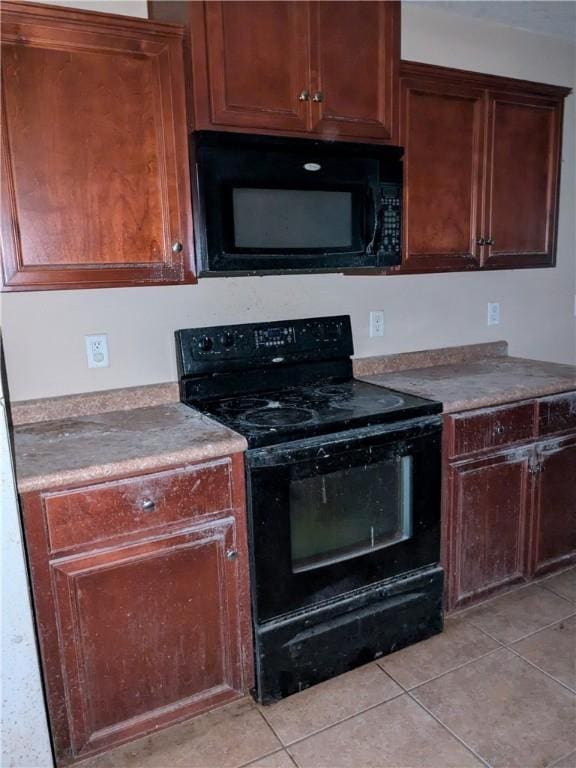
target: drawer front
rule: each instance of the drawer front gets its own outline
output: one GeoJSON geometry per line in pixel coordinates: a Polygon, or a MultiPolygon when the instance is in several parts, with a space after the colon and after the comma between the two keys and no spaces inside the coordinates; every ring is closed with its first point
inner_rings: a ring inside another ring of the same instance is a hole
{"type": "Polygon", "coordinates": [[[572,429],[576,429],[576,392],[571,392],[563,395],[540,399],[538,403],[538,434],[543,436],[566,431],[572,429]]]}
{"type": "Polygon", "coordinates": [[[232,505],[231,462],[227,459],[207,464],[106,483],[75,490],[43,495],[49,546],[51,553],[92,543],[99,545],[112,538],[129,534],[137,535],[158,527],[181,522],[214,512],[230,509],[232,505]]]}
{"type": "Polygon", "coordinates": [[[451,458],[481,451],[486,449],[509,445],[535,436],[535,420],[536,406],[535,401],[531,401],[517,405],[489,409],[453,416],[447,416],[449,431],[453,438],[449,441],[449,457],[451,458]]]}

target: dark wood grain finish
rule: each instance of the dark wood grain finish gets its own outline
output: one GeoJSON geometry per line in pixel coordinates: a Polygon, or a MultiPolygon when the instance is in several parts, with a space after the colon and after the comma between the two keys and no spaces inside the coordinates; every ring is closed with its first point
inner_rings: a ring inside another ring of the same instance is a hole
{"type": "Polygon", "coordinates": [[[400,4],[396,2],[363,2],[358,0],[351,2],[311,2],[311,58],[312,74],[311,87],[312,95],[321,94],[321,100],[311,103],[313,130],[326,138],[359,137],[384,140],[393,138],[396,125],[398,86],[400,23],[400,4]]]}
{"type": "Polygon", "coordinates": [[[537,479],[536,502],[534,512],[532,573],[537,575],[567,565],[576,560],[576,433],[568,437],[540,444],[537,450],[538,470],[537,479]]]}
{"type": "Polygon", "coordinates": [[[571,89],[412,62],[402,61],[401,66],[401,141],[406,147],[405,162],[406,174],[403,264],[390,273],[554,266],[556,243],[563,101],[571,89]]]}
{"type": "Polygon", "coordinates": [[[524,403],[501,407],[484,409],[445,417],[445,428],[450,439],[447,448],[449,457],[451,458],[489,449],[497,448],[533,438],[536,434],[535,422],[536,412],[536,405],[534,401],[529,401],[524,403]]]}
{"type": "Polygon", "coordinates": [[[484,143],[485,97],[483,90],[456,83],[439,83],[428,77],[406,77],[401,78],[401,144],[405,147],[404,228],[403,268],[426,271],[477,268],[480,263],[480,250],[482,198],[484,143]]]}
{"type": "Polygon", "coordinates": [[[185,468],[91,486],[77,490],[43,494],[49,548],[52,553],[79,546],[109,544],[107,540],[123,536],[149,535],[155,528],[182,523],[207,514],[219,513],[232,508],[231,465],[230,458],[198,467],[185,468]]]}
{"type": "MultiPolygon", "coordinates": [[[[232,456],[232,506],[227,511],[205,509],[205,516],[194,512],[194,476],[188,476],[188,487],[179,486],[180,499],[173,498],[174,508],[190,507],[190,517],[148,531],[143,539],[141,530],[121,541],[103,536],[93,549],[79,543],[63,557],[50,555],[41,493],[23,495],[23,516],[51,728],[58,764],[67,764],[243,695],[253,682],[244,491],[243,457],[239,454],[232,456]],[[226,557],[229,551],[238,551],[237,559],[226,557]]],[[[197,473],[212,471],[213,463],[194,467],[197,473]]],[[[110,516],[103,512],[102,525],[110,521],[110,516]]]]}
{"type": "Polygon", "coordinates": [[[488,143],[489,147],[485,231],[488,240],[494,243],[483,250],[483,263],[494,267],[537,266],[554,265],[555,246],[562,115],[562,100],[548,101],[523,95],[491,92],[489,98],[488,143]]]}
{"type": "Polygon", "coordinates": [[[454,609],[483,598],[507,585],[523,579],[525,568],[525,534],[529,492],[529,453],[525,452],[502,452],[477,461],[455,464],[449,469],[448,491],[454,511],[450,534],[454,539],[453,558],[448,565],[449,585],[449,608],[454,609]]]}
{"type": "Polygon", "coordinates": [[[174,2],[170,0],[148,0],[150,18],[186,24],[187,30],[185,41],[189,124],[191,128],[227,130],[308,137],[319,134],[326,138],[354,139],[360,141],[397,141],[397,110],[400,36],[400,8],[398,2],[267,2],[174,2]],[[297,99],[303,90],[308,92],[307,101],[297,99]],[[313,101],[315,93],[322,93],[322,100],[313,101]]]}
{"type": "Polygon", "coordinates": [[[2,241],[5,290],[25,290],[183,282],[193,280],[193,262],[182,61],[182,31],[174,27],[105,15],[8,2],[2,8],[2,61],[3,91],[2,156],[3,168],[2,241]],[[182,251],[173,253],[173,243],[182,243],[182,251]]]}
{"type": "Polygon", "coordinates": [[[308,102],[298,100],[300,92],[309,88],[308,33],[308,3],[271,1],[260,2],[209,2],[205,4],[206,32],[209,77],[210,121],[203,125],[202,112],[197,113],[198,128],[224,125],[291,130],[307,130],[309,118],[308,102]]]}
{"type": "Polygon", "coordinates": [[[563,567],[576,560],[576,433],[574,421],[576,393],[571,392],[505,406],[445,415],[443,441],[442,561],[446,572],[445,589],[445,607],[450,611],[472,604],[514,583],[563,567]]]}
{"type": "Polygon", "coordinates": [[[538,403],[538,435],[545,436],[571,430],[576,431],[576,392],[572,392],[551,397],[540,399],[538,403]]]}

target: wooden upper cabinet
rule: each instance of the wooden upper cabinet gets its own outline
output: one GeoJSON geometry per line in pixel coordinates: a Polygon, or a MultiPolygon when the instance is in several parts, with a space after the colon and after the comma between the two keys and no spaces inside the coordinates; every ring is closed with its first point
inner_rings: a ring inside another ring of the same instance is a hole
{"type": "Polygon", "coordinates": [[[5,2],[2,11],[2,243],[5,290],[69,288],[184,282],[192,280],[191,222],[184,95],[182,69],[182,31],[175,27],[99,14],[5,2]]]}
{"type": "Polygon", "coordinates": [[[555,246],[562,117],[562,100],[544,100],[519,94],[503,93],[490,93],[488,128],[489,148],[485,231],[487,235],[488,245],[483,256],[483,264],[494,267],[535,266],[553,265],[555,246]]]}
{"type": "Polygon", "coordinates": [[[394,138],[397,106],[400,35],[400,4],[396,2],[302,2],[287,0],[267,2],[236,2],[213,0],[204,3],[151,0],[148,7],[153,18],[186,24],[188,30],[186,44],[190,126],[196,129],[223,129],[308,136],[318,134],[326,138],[355,138],[373,140],[390,140],[394,138]]]}
{"type": "Polygon", "coordinates": [[[415,75],[401,78],[401,143],[405,148],[404,171],[404,250],[403,267],[414,270],[457,269],[477,268],[480,263],[480,245],[482,173],[485,103],[484,93],[481,89],[455,84],[440,84],[433,79],[415,75]]]}
{"type": "Polygon", "coordinates": [[[488,268],[553,266],[555,256],[563,100],[570,89],[411,62],[402,62],[400,84],[400,143],[405,147],[404,252],[401,271],[436,271],[488,268]]]}
{"type": "Polygon", "coordinates": [[[205,4],[205,14],[209,84],[209,114],[204,113],[200,105],[197,113],[198,127],[208,124],[256,128],[274,128],[280,130],[307,130],[309,117],[306,102],[298,99],[302,91],[306,90],[309,79],[309,66],[306,42],[308,27],[308,8],[306,3],[276,1],[272,2],[209,2],[205,4]]]}
{"type": "Polygon", "coordinates": [[[311,57],[312,75],[311,86],[313,130],[326,138],[351,137],[378,139],[393,139],[394,122],[397,112],[400,18],[399,4],[394,2],[323,2],[311,2],[311,57]]]}

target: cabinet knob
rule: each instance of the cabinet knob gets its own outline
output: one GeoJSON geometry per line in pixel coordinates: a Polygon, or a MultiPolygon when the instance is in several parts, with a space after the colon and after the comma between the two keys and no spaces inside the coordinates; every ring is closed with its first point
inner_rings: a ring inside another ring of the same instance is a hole
{"type": "Polygon", "coordinates": [[[228,560],[233,561],[237,559],[238,555],[238,551],[233,549],[231,549],[226,551],[226,557],[228,560]]]}
{"type": "Polygon", "coordinates": [[[175,241],[172,245],[172,249],[173,253],[177,254],[181,252],[183,250],[183,246],[181,242],[177,241],[175,241]]]}
{"type": "Polygon", "coordinates": [[[299,101],[308,101],[310,97],[309,91],[307,90],[302,90],[299,95],[298,98],[299,101]]]}
{"type": "Polygon", "coordinates": [[[142,501],[141,508],[144,512],[150,512],[154,511],[155,507],[155,502],[150,499],[146,499],[142,501]]]}
{"type": "Polygon", "coordinates": [[[486,244],[486,240],[482,237],[476,241],[476,244],[482,246],[486,244]]]}
{"type": "Polygon", "coordinates": [[[505,427],[502,425],[497,425],[495,428],[495,432],[497,435],[501,435],[504,434],[505,430],[505,427]]]}
{"type": "Polygon", "coordinates": [[[323,92],[319,91],[318,91],[312,96],[312,101],[318,103],[323,101],[324,100],[324,96],[323,92]]]}
{"type": "Polygon", "coordinates": [[[495,240],[492,238],[487,238],[485,242],[485,244],[490,246],[495,245],[495,240]]]}

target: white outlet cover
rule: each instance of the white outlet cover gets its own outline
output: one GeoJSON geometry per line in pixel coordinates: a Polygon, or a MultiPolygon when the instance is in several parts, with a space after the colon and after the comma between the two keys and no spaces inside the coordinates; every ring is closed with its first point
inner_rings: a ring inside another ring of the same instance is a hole
{"type": "Polygon", "coordinates": [[[376,337],[384,337],[384,310],[376,310],[374,311],[370,311],[370,316],[369,335],[371,338],[376,337]]]}
{"type": "Polygon", "coordinates": [[[497,302],[489,302],[487,305],[487,326],[500,325],[500,304],[497,302]]]}
{"type": "Polygon", "coordinates": [[[107,334],[98,334],[94,335],[89,335],[85,336],[86,351],[88,368],[102,368],[109,367],[109,355],[107,334]]]}

